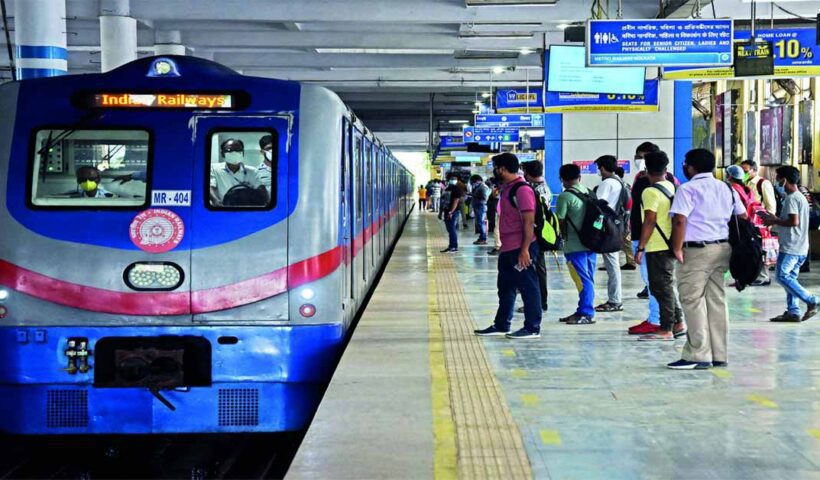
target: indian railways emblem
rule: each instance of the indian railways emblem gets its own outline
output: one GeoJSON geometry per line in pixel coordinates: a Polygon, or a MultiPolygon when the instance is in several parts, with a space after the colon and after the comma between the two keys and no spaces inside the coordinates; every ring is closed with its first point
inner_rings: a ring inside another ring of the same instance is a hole
{"type": "Polygon", "coordinates": [[[151,253],[163,253],[171,250],[180,244],[184,235],[184,224],[181,218],[175,213],[166,209],[151,209],[142,212],[136,216],[130,225],[129,232],[132,242],[141,250],[151,253]]]}

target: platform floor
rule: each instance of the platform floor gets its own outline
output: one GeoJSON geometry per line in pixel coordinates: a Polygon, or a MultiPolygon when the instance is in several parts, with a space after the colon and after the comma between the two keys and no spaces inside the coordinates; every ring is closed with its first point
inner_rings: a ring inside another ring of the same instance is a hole
{"type": "MultiPolygon", "coordinates": [[[[625,333],[627,327],[645,318],[648,303],[635,297],[641,286],[637,272],[623,272],[625,313],[597,315],[595,326],[561,325],[556,318],[572,313],[578,297],[564,265],[549,261],[550,309],[543,322],[541,339],[516,341],[472,336],[472,329],[489,325],[496,309],[495,258],[486,254],[488,247],[474,247],[472,231],[461,232],[461,249],[455,256],[437,253],[447,243],[443,224],[432,214],[415,212],[353,337],[287,477],[292,478],[510,478],[603,479],[631,478],[664,479],[820,479],[820,319],[800,324],[772,324],[767,319],[784,311],[784,292],[777,286],[753,288],[740,293],[727,289],[731,323],[729,368],[704,371],[671,371],[664,364],[677,359],[683,343],[642,343],[625,333]]],[[[820,264],[803,277],[805,284],[820,290],[820,264]]],[[[606,272],[598,272],[596,283],[598,295],[605,294],[606,272]]]]}

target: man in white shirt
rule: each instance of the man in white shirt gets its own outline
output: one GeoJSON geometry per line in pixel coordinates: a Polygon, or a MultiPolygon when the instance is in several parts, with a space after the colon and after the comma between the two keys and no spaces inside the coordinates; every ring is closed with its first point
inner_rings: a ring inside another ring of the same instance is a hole
{"type": "Polygon", "coordinates": [[[210,197],[212,206],[222,206],[225,195],[231,188],[240,185],[245,185],[254,189],[259,188],[259,183],[256,168],[244,165],[244,143],[240,140],[231,138],[224,141],[220,146],[220,152],[223,162],[217,163],[212,163],[210,177],[210,197]]]}
{"type": "MultiPolygon", "coordinates": [[[[609,207],[626,219],[625,209],[628,193],[622,181],[616,176],[615,171],[618,166],[616,157],[606,154],[595,161],[599,172],[603,180],[598,187],[596,193],[597,198],[606,201],[609,207]]],[[[607,302],[595,307],[596,312],[616,312],[623,311],[621,288],[620,252],[602,254],[608,278],[607,282],[608,298],[607,302]]]]}
{"type": "Polygon", "coordinates": [[[272,175],[273,147],[273,139],[271,135],[267,134],[262,137],[259,141],[259,145],[263,156],[263,160],[257,170],[257,175],[260,188],[265,190],[269,198],[271,197],[272,175]]]}
{"type": "Polygon", "coordinates": [[[714,177],[715,157],[710,151],[703,149],[693,149],[684,156],[683,172],[690,181],[678,188],[669,214],[673,216],[672,227],[672,251],[681,264],[678,271],[678,285],[681,303],[688,328],[687,342],[681,354],[681,360],[666,365],[672,369],[708,369],[712,367],[725,367],[728,363],[728,321],[725,297],[724,274],[729,268],[731,252],[728,223],[733,214],[746,219],[745,209],[735,190],[714,177]]]}

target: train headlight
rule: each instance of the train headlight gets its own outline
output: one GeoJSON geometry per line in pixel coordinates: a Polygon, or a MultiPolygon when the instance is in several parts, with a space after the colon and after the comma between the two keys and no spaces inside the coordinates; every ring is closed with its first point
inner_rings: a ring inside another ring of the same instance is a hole
{"type": "Polygon", "coordinates": [[[303,288],[300,293],[301,297],[305,300],[312,300],[315,296],[315,291],[311,288],[303,288]]]}
{"type": "Polygon", "coordinates": [[[4,289],[0,289],[0,302],[2,302],[8,299],[9,295],[9,293],[8,291],[4,289]]]}
{"type": "Polygon", "coordinates": [[[8,311],[6,307],[2,306],[0,306],[0,319],[5,318],[7,315],[8,311]]]}
{"type": "Polygon", "coordinates": [[[179,287],[185,278],[182,269],[175,264],[168,262],[139,262],[132,264],[125,269],[124,280],[129,287],[135,290],[173,290],[179,287]]]}

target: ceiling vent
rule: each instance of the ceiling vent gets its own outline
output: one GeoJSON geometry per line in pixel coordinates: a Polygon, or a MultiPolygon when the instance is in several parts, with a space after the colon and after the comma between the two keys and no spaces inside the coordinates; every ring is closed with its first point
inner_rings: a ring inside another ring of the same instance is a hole
{"type": "Polygon", "coordinates": [[[519,51],[505,50],[461,50],[455,52],[454,57],[456,59],[476,60],[487,59],[517,59],[519,55],[519,51]]]}

